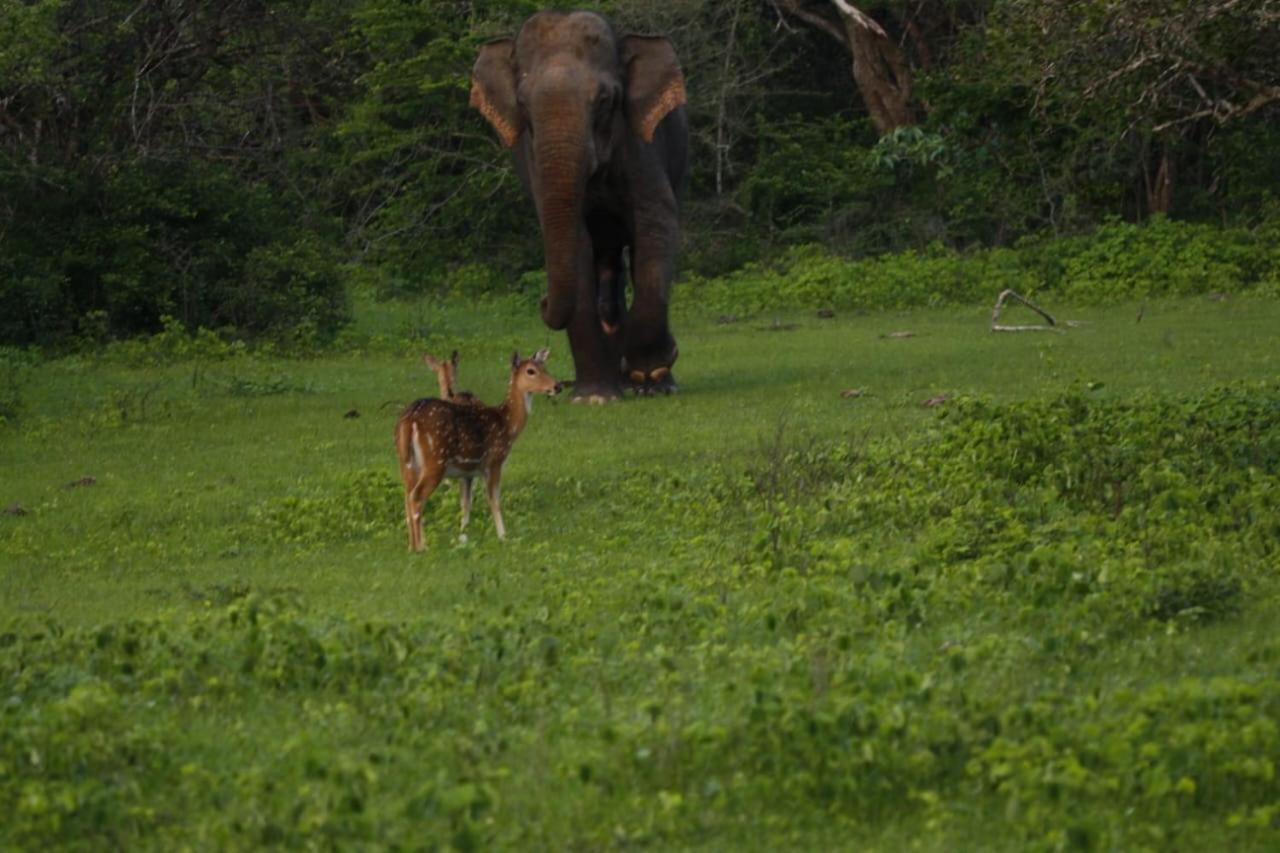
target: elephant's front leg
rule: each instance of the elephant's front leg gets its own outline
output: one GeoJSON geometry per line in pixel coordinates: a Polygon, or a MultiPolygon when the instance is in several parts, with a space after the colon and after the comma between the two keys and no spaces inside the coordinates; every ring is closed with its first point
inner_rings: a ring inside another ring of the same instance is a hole
{"type": "MultiPolygon", "coordinates": [[[[611,334],[606,333],[606,323],[614,306],[608,305],[600,287],[607,286],[602,282],[598,288],[594,274],[589,281],[581,283],[573,317],[568,328],[568,333],[576,374],[571,400],[575,402],[605,403],[623,396],[618,369],[621,359],[616,330],[611,334]]],[[[607,287],[614,287],[611,279],[607,287]]]]}
{"type": "Polygon", "coordinates": [[[642,219],[638,223],[636,240],[632,250],[632,274],[634,298],[626,319],[623,338],[623,364],[624,380],[638,393],[669,393],[677,389],[672,367],[678,356],[678,348],[669,327],[668,308],[677,238],[675,230],[674,207],[669,218],[659,217],[648,222],[642,219]]]}

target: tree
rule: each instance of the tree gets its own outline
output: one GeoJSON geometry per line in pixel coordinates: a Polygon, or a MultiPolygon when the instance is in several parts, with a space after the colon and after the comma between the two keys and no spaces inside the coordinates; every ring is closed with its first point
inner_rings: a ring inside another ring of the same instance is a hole
{"type": "Polygon", "coordinates": [[[302,322],[322,331],[334,329],[344,316],[344,296],[331,241],[324,239],[333,222],[316,197],[314,156],[351,72],[327,46],[345,21],[339,0],[293,0],[269,5],[256,0],[205,3],[192,0],[46,0],[0,5],[0,236],[0,340],[45,341],[89,327],[125,334],[159,329],[166,313],[190,325],[233,326],[246,333],[277,331],[302,322]]]}
{"type": "Polygon", "coordinates": [[[814,3],[803,0],[771,0],[781,19],[792,17],[817,28],[837,41],[850,55],[853,81],[876,129],[881,135],[916,123],[915,109],[912,103],[913,71],[901,43],[893,38],[875,18],[845,0],[814,3]]]}
{"type": "Polygon", "coordinates": [[[1215,0],[1175,3],[1164,0],[1004,0],[995,4],[987,32],[994,69],[1034,91],[1033,109],[1058,121],[1110,124],[1115,140],[1135,147],[1140,168],[1140,190],[1147,212],[1169,212],[1173,207],[1180,162],[1195,163],[1218,131],[1280,113],[1280,5],[1276,0],[1215,0]]]}
{"type": "Polygon", "coordinates": [[[769,94],[769,84],[785,66],[795,61],[795,47],[771,36],[769,22],[760,14],[757,0],[629,0],[613,4],[607,14],[624,31],[665,33],[675,45],[686,78],[698,82],[690,94],[689,106],[695,162],[705,164],[701,171],[709,177],[707,189],[719,200],[727,198],[750,157],[754,117],[769,94]]]}

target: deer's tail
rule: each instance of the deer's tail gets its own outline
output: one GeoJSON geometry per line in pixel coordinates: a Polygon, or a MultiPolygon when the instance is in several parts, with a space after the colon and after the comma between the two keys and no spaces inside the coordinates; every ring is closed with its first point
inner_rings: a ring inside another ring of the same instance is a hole
{"type": "Polygon", "coordinates": [[[419,437],[417,424],[407,417],[397,423],[395,434],[396,449],[402,466],[407,468],[416,473],[422,472],[423,461],[419,444],[419,437]]]}

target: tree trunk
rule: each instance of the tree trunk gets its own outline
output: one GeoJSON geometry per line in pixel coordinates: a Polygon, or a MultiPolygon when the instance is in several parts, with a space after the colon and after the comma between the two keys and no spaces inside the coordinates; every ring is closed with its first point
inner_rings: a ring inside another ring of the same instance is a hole
{"type": "Polygon", "coordinates": [[[1167,151],[1162,148],[1158,165],[1154,176],[1147,176],[1146,194],[1147,208],[1148,215],[1160,214],[1168,214],[1172,207],[1174,182],[1172,161],[1167,151]]]}
{"type": "Polygon", "coordinates": [[[773,0],[775,9],[793,16],[821,30],[837,41],[849,52],[852,62],[852,76],[877,132],[882,136],[900,127],[914,125],[916,118],[910,104],[912,92],[912,71],[903,50],[874,19],[845,0],[830,0],[838,17],[834,19],[806,6],[804,0],[773,0]]]}
{"type": "Polygon", "coordinates": [[[900,127],[914,125],[915,119],[910,103],[912,87],[912,75],[901,48],[882,31],[876,32],[847,16],[843,18],[846,35],[852,55],[852,71],[854,79],[878,134],[883,135],[900,127]]]}

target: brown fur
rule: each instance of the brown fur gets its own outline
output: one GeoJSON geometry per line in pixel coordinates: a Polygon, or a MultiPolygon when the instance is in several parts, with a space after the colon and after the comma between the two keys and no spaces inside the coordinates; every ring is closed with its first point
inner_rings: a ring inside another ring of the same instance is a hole
{"type": "Polygon", "coordinates": [[[457,390],[457,379],[458,353],[455,349],[447,361],[440,360],[429,354],[424,355],[424,363],[436,374],[440,393],[440,399],[463,403],[479,403],[480,401],[470,392],[457,390]]]}
{"type": "Polygon", "coordinates": [[[462,530],[469,522],[472,480],[479,475],[486,483],[486,493],[499,538],[506,538],[500,507],[500,482],[502,466],[528,419],[527,395],[535,393],[555,394],[560,386],[544,367],[547,351],[543,350],[528,359],[514,358],[507,396],[499,406],[487,406],[477,400],[470,402],[429,398],[419,400],[407,407],[396,424],[395,438],[400,470],[405,489],[405,511],[411,550],[420,551],[424,548],[421,520],[422,506],[445,477],[461,480],[462,530]]]}

